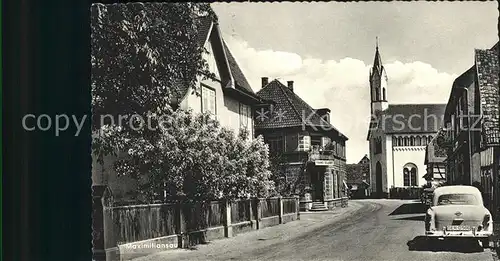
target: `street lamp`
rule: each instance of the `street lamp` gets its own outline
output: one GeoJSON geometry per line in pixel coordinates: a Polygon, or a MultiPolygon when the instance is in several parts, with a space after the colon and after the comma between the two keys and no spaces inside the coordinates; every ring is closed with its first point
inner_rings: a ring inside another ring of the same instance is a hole
{"type": "Polygon", "coordinates": [[[465,87],[460,87],[458,88],[464,91],[466,95],[466,99],[467,115],[467,131],[468,141],[469,169],[469,183],[471,183],[467,185],[472,185],[472,177],[473,173],[472,162],[472,156],[471,137],[471,126],[470,115],[469,96],[469,90],[465,87]]]}

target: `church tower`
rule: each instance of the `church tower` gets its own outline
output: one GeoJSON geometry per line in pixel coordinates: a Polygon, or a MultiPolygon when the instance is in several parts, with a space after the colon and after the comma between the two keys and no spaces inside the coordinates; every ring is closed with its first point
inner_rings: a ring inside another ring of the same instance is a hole
{"type": "Polygon", "coordinates": [[[377,39],[375,56],[373,66],[370,71],[370,82],[371,104],[371,113],[374,114],[378,112],[386,110],[388,108],[387,93],[387,77],[384,66],[383,67],[378,45],[378,37],[377,39]]]}

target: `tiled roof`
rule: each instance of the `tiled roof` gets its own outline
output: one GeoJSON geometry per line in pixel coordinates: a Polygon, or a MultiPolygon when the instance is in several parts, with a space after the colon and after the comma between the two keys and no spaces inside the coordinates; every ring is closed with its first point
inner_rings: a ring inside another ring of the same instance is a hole
{"type": "Polygon", "coordinates": [[[499,106],[499,91],[498,87],[499,81],[499,71],[498,48],[496,44],[495,47],[489,50],[475,50],[475,60],[477,71],[477,76],[481,102],[481,106],[483,118],[482,132],[485,144],[500,143],[499,106]]]}
{"type": "Polygon", "coordinates": [[[266,114],[266,117],[259,117],[259,112],[255,122],[256,128],[280,128],[301,126],[305,123],[306,126],[316,126],[323,129],[337,131],[342,136],[346,137],[329,123],[321,118],[311,106],[304,101],[289,88],[277,80],[275,79],[262,88],[257,94],[260,97],[265,100],[273,101],[272,112],[261,111],[266,114]]]}
{"type": "Polygon", "coordinates": [[[437,133],[442,126],[444,112],[447,104],[396,104],[394,105],[389,105],[387,109],[378,115],[377,120],[369,125],[371,129],[377,128],[388,134],[403,133],[437,133]]]}
{"type": "MultiPolygon", "coordinates": [[[[255,93],[250,86],[247,80],[235,59],[223,39],[223,45],[228,61],[230,69],[236,84],[236,88],[245,92],[255,95],[255,93]]],[[[212,23],[215,27],[216,24],[207,16],[197,18],[201,20],[199,28],[197,28],[198,35],[197,36],[197,41],[200,46],[204,46],[210,32],[212,28],[212,23]]],[[[179,81],[173,84],[175,93],[179,99],[183,97],[189,89],[189,86],[179,81]]]]}
{"type": "Polygon", "coordinates": [[[446,119],[449,121],[450,119],[449,120],[450,115],[454,113],[455,108],[456,104],[456,100],[451,97],[456,96],[456,93],[460,93],[463,92],[462,88],[470,86],[475,80],[475,76],[476,70],[475,66],[472,66],[472,67],[455,79],[452,86],[452,90],[450,94],[450,97],[447,104],[445,112],[446,119]]]}
{"type": "Polygon", "coordinates": [[[233,78],[234,78],[236,84],[236,88],[239,88],[245,91],[250,93],[255,94],[247,80],[236,61],[234,57],[231,53],[225,42],[223,42],[225,50],[229,64],[233,78]]]}
{"type": "Polygon", "coordinates": [[[369,161],[368,155],[365,154],[363,158],[357,163],[360,164],[364,164],[362,163],[369,164],[370,160],[369,161]]]}

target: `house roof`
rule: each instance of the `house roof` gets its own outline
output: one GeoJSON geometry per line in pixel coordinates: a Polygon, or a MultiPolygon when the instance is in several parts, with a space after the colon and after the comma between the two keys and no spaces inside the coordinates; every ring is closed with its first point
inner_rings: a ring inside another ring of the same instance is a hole
{"type": "Polygon", "coordinates": [[[256,128],[266,129],[273,128],[279,128],[303,126],[303,125],[320,127],[322,129],[335,131],[339,135],[347,140],[347,137],[318,115],[314,109],[290,89],[279,81],[275,79],[262,88],[257,94],[261,98],[272,102],[273,104],[271,111],[269,113],[262,110],[261,114],[266,113],[265,117],[260,117],[257,114],[256,128]]]}
{"type": "Polygon", "coordinates": [[[432,163],[440,163],[445,161],[447,157],[446,150],[446,148],[442,146],[438,143],[438,139],[443,131],[444,130],[440,130],[440,131],[431,141],[426,147],[425,158],[425,164],[432,163]]]}
{"type": "Polygon", "coordinates": [[[389,105],[387,109],[378,115],[377,115],[375,120],[370,123],[370,130],[378,129],[383,131],[387,134],[408,133],[436,133],[441,128],[446,104],[395,104],[393,105],[389,105]]]}
{"type": "MultiPolygon", "coordinates": [[[[230,71],[235,83],[235,88],[248,94],[252,96],[256,96],[255,92],[252,89],[242,71],[235,58],[230,51],[227,45],[220,35],[222,42],[223,48],[229,67],[230,71]]],[[[218,33],[218,25],[213,19],[208,16],[202,16],[198,18],[200,22],[199,26],[197,29],[197,35],[196,40],[200,46],[204,46],[209,39],[210,33],[218,33]]],[[[181,97],[185,95],[189,89],[188,85],[181,81],[176,81],[173,85],[177,95],[181,97]]]]}
{"type": "Polygon", "coordinates": [[[481,111],[483,118],[482,133],[486,144],[500,143],[499,110],[499,70],[498,47],[498,42],[492,49],[486,50],[475,49],[475,62],[477,70],[477,77],[481,103],[481,111]]]}
{"type": "Polygon", "coordinates": [[[367,154],[365,154],[363,158],[357,163],[360,164],[364,164],[362,163],[369,164],[370,161],[367,154]]]}
{"type": "Polygon", "coordinates": [[[462,88],[470,86],[475,80],[475,76],[476,70],[475,66],[473,66],[470,68],[454,80],[452,87],[452,89],[445,111],[445,116],[448,121],[449,121],[449,117],[452,112],[454,112],[456,101],[452,98],[456,95],[457,91],[458,93],[463,92],[462,88]]]}

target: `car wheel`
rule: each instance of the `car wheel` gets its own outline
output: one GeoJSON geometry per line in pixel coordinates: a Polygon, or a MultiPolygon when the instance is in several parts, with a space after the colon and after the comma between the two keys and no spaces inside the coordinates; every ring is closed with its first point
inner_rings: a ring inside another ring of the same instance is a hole
{"type": "Polygon", "coordinates": [[[485,248],[489,248],[489,244],[490,240],[488,238],[486,239],[481,239],[482,247],[485,248]]]}

